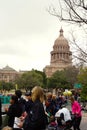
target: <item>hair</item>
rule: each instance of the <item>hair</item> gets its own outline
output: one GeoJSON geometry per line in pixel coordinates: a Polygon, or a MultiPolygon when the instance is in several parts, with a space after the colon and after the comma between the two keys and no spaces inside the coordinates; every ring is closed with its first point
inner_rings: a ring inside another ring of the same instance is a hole
{"type": "Polygon", "coordinates": [[[33,102],[37,100],[40,100],[42,103],[44,100],[44,93],[42,88],[38,86],[35,86],[32,90],[32,100],[33,102]]]}
{"type": "Polygon", "coordinates": [[[3,130],[12,130],[12,128],[8,126],[6,126],[1,129],[3,130]]]}
{"type": "Polygon", "coordinates": [[[73,96],[70,97],[71,102],[74,102],[75,100],[73,96]]]}
{"type": "Polygon", "coordinates": [[[52,99],[52,93],[50,92],[47,93],[47,98],[52,99]]]}
{"type": "Polygon", "coordinates": [[[56,95],[54,93],[52,96],[53,101],[54,100],[56,99],[56,95]]]}
{"type": "Polygon", "coordinates": [[[12,99],[16,104],[18,101],[18,97],[16,95],[12,95],[11,97],[11,101],[12,99]]]}
{"type": "Polygon", "coordinates": [[[20,98],[22,94],[21,90],[16,90],[15,93],[18,98],[20,98]]]}

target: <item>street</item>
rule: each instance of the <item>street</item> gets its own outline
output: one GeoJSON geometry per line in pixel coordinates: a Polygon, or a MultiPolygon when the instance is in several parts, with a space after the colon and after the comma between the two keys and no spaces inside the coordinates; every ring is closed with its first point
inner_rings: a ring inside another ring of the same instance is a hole
{"type": "Polygon", "coordinates": [[[81,130],[87,130],[87,113],[83,112],[82,115],[81,128],[81,130]]]}

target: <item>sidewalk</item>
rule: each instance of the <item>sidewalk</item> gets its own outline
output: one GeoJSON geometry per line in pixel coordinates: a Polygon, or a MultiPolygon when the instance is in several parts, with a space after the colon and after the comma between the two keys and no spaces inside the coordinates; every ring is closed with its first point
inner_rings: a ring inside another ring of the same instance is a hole
{"type": "Polygon", "coordinates": [[[87,112],[82,111],[82,117],[87,117],[87,112]]]}
{"type": "Polygon", "coordinates": [[[81,130],[87,130],[87,112],[82,111],[82,117],[81,126],[81,130]]]}

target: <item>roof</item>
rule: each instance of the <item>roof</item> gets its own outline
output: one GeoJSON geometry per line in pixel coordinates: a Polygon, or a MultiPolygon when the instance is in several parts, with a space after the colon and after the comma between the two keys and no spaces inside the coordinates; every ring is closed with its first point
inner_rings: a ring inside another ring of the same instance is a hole
{"type": "Polygon", "coordinates": [[[2,69],[4,71],[16,71],[16,70],[12,68],[7,65],[7,66],[2,69]]]}
{"type": "Polygon", "coordinates": [[[55,46],[69,46],[68,43],[67,39],[64,37],[63,33],[63,29],[61,27],[60,32],[60,34],[58,38],[55,40],[54,45],[55,46]]]}

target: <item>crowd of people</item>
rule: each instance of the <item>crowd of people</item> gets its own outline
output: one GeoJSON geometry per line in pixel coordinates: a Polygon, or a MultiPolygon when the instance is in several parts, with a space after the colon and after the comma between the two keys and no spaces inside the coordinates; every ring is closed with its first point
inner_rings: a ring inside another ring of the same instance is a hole
{"type": "MultiPolygon", "coordinates": [[[[82,117],[81,108],[81,106],[79,102],[75,100],[76,99],[72,96],[67,99],[67,97],[60,94],[60,95],[51,94],[53,93],[51,92],[45,93],[43,89],[41,87],[37,86],[33,88],[31,92],[30,91],[25,93],[25,98],[22,97],[22,93],[20,90],[16,90],[14,95],[11,96],[10,102],[10,106],[7,108],[5,108],[5,114],[7,114],[8,118],[8,125],[1,129],[4,130],[46,130],[47,126],[49,130],[51,130],[51,126],[53,127],[57,126],[55,127],[59,130],[58,127],[62,129],[63,126],[67,126],[68,126],[69,129],[69,125],[70,123],[70,127],[73,126],[73,129],[76,130],[80,130],[80,125],[82,117]],[[73,112],[71,112],[64,106],[67,104],[67,100],[70,100],[71,102],[71,111],[73,112]],[[72,125],[72,121],[71,115],[74,115],[74,121],[72,125]]],[[[66,128],[66,130],[67,130],[67,127],[66,128]]]]}

